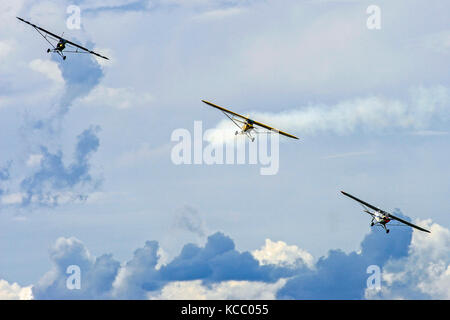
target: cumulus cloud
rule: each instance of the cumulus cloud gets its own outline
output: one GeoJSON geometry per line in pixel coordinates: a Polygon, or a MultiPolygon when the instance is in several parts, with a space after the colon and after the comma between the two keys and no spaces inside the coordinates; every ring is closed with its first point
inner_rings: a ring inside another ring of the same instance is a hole
{"type": "Polygon", "coordinates": [[[255,258],[248,252],[240,252],[235,249],[235,245],[232,239],[219,232],[209,236],[204,248],[191,244],[185,246],[180,254],[167,265],[161,268],[161,272],[166,279],[175,280],[188,280],[201,279],[207,282],[215,282],[227,280],[243,280],[272,282],[283,276],[287,276],[293,273],[291,270],[286,268],[278,268],[274,266],[261,266],[255,258]]]}
{"type": "Polygon", "coordinates": [[[162,266],[157,271],[155,268],[158,256],[158,242],[148,242],[145,247],[136,251],[132,260],[121,270],[115,283],[115,296],[124,297],[124,292],[129,297],[141,299],[147,297],[150,291],[160,290],[169,283],[200,280],[211,285],[225,281],[244,281],[275,282],[281,278],[291,275],[293,271],[269,266],[260,266],[256,259],[248,252],[238,252],[235,248],[233,241],[221,233],[216,233],[208,237],[207,242],[203,248],[193,244],[185,245],[180,254],[167,264],[162,266]]]}
{"type": "Polygon", "coordinates": [[[60,69],[59,68],[57,63],[53,61],[38,59],[34,59],[36,60],[32,60],[29,64],[30,68],[35,71],[41,73],[50,79],[54,81],[59,84],[64,84],[64,80],[60,69]]]}
{"type": "MultiPolygon", "coordinates": [[[[346,253],[338,249],[329,251],[328,255],[319,259],[315,265],[314,270],[300,273],[288,281],[284,287],[278,293],[278,298],[285,299],[363,299],[368,277],[367,268],[372,265],[382,266],[391,259],[396,259],[404,257],[408,255],[408,248],[411,242],[412,230],[399,229],[391,230],[388,237],[383,232],[378,232],[374,229],[366,236],[362,242],[360,251],[354,252],[346,253]]],[[[401,212],[396,212],[396,215],[402,216],[401,212]]]]}
{"type": "Polygon", "coordinates": [[[50,251],[50,256],[53,266],[51,270],[43,276],[37,284],[32,287],[34,299],[103,299],[107,298],[120,265],[120,263],[114,260],[111,255],[106,254],[99,257],[93,257],[89,252],[82,242],[75,238],[59,238],[50,251]],[[71,289],[67,285],[67,280],[70,274],[68,271],[70,266],[75,266],[79,267],[80,273],[80,289],[71,289]]]}
{"type": "Polygon", "coordinates": [[[33,287],[33,296],[37,299],[60,299],[103,298],[128,299],[170,298],[175,296],[174,290],[178,287],[185,287],[197,292],[198,297],[204,296],[211,297],[225,296],[240,298],[260,297],[269,299],[275,296],[276,289],[285,283],[281,280],[293,275],[296,270],[274,266],[263,266],[248,252],[240,252],[235,249],[234,242],[228,237],[221,233],[216,233],[209,236],[204,248],[191,244],[185,245],[180,254],[167,264],[157,266],[162,257],[159,243],[155,241],[147,241],[143,247],[135,250],[132,259],[121,265],[109,255],[105,255],[98,258],[92,256],[82,242],[74,238],[59,238],[49,254],[54,267],[33,287]],[[81,290],[69,290],[66,284],[68,276],[67,269],[71,265],[78,265],[81,271],[81,290]],[[246,292],[250,295],[245,297],[246,292]]]}
{"type": "Polygon", "coordinates": [[[377,299],[450,299],[450,230],[428,220],[426,221],[416,221],[431,231],[430,235],[414,231],[407,257],[400,259],[393,260],[386,264],[383,270],[382,285],[381,290],[377,291],[367,289],[365,293],[366,298],[377,299]]]}
{"type": "Polygon", "coordinates": [[[23,287],[22,288],[19,284],[15,283],[10,284],[5,280],[0,279],[0,300],[28,300],[33,299],[31,286],[23,287]]]}
{"type": "Polygon", "coordinates": [[[144,299],[147,291],[157,290],[162,284],[162,280],[156,267],[158,263],[158,254],[159,244],[155,241],[147,241],[144,247],[136,250],[135,251],[132,259],[125,264],[119,271],[113,285],[113,297],[120,298],[144,299]]]}
{"type": "Polygon", "coordinates": [[[304,264],[311,268],[313,267],[314,260],[312,255],[306,251],[294,245],[288,245],[282,241],[273,241],[269,239],[265,239],[265,244],[260,250],[256,250],[252,252],[253,256],[258,260],[261,265],[266,265],[270,264],[288,267],[296,267],[300,266],[304,264]]]}
{"type": "Polygon", "coordinates": [[[156,293],[148,293],[147,299],[180,300],[186,299],[201,300],[272,300],[276,298],[276,292],[285,285],[286,279],[281,279],[274,283],[269,283],[257,281],[225,281],[207,286],[203,284],[201,280],[185,281],[177,281],[169,283],[156,293]]]}
{"type": "Polygon", "coordinates": [[[392,229],[389,235],[374,229],[363,239],[360,250],[346,253],[338,249],[330,251],[314,263],[310,254],[296,246],[268,239],[261,248],[252,252],[239,252],[230,238],[219,232],[208,237],[207,242],[203,247],[187,243],[177,257],[161,265],[162,251],[157,241],[147,241],[143,247],[137,249],[130,260],[121,264],[109,254],[98,257],[91,255],[83,243],[75,238],[59,238],[51,249],[50,256],[53,266],[32,289],[33,297],[37,299],[246,299],[330,299],[420,298],[448,299],[450,295],[449,289],[450,271],[450,230],[430,221],[417,221],[430,228],[431,234],[404,228],[392,229]],[[368,266],[378,265],[382,271],[381,290],[367,289],[368,266]],[[71,290],[67,288],[68,268],[73,264],[81,269],[81,289],[71,290]]]}

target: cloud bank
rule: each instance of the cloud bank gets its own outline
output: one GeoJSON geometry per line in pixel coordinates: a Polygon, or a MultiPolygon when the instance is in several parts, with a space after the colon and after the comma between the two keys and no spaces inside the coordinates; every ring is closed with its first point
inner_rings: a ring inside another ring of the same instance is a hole
{"type": "Polygon", "coordinates": [[[187,243],[176,258],[156,268],[161,257],[159,243],[155,241],[147,241],[143,247],[137,249],[129,261],[121,264],[109,254],[93,257],[83,243],[75,238],[59,238],[49,253],[53,266],[32,289],[32,295],[36,299],[267,299],[448,299],[450,295],[449,281],[450,277],[450,230],[430,221],[419,221],[431,229],[431,234],[421,233],[415,230],[402,228],[393,229],[389,235],[373,228],[361,243],[360,250],[347,253],[337,249],[314,261],[307,251],[280,241],[267,240],[261,248],[252,252],[238,252],[232,239],[220,232],[210,235],[203,247],[187,243]],[[67,272],[69,265],[78,265],[81,271],[81,289],[69,290],[66,285],[68,276],[67,272]],[[382,271],[381,289],[367,288],[367,268],[372,265],[379,266],[382,271]]]}

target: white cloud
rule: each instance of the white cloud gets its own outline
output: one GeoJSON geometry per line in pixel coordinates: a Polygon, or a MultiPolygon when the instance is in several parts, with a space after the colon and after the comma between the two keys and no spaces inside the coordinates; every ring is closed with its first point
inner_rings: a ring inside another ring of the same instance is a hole
{"type": "MultiPolygon", "coordinates": [[[[200,278],[174,281],[166,279],[168,269],[158,272],[159,267],[170,263],[156,241],[148,241],[143,248],[135,250],[133,258],[121,266],[108,255],[99,257],[91,256],[86,247],[77,238],[59,238],[49,253],[55,266],[34,286],[33,291],[36,297],[44,297],[47,290],[54,296],[68,293],[65,287],[65,266],[73,264],[80,265],[85,272],[84,292],[77,298],[86,296],[90,298],[100,297],[98,288],[102,288],[101,295],[105,297],[118,298],[177,299],[253,299],[257,300],[276,299],[279,291],[285,289],[288,279],[288,275],[270,282],[246,280],[225,280],[217,282],[210,282],[205,278],[200,278]]],[[[410,299],[419,298],[450,299],[450,230],[427,220],[414,222],[430,229],[431,234],[414,230],[408,252],[404,249],[406,255],[389,261],[382,266],[382,290],[365,289],[365,297],[369,299],[410,299]]],[[[285,268],[293,267],[294,275],[312,271],[297,267],[306,265],[311,269],[315,269],[313,258],[309,253],[293,245],[290,246],[281,241],[276,242],[266,239],[265,245],[259,250],[252,252],[253,257],[258,260],[259,264],[285,268]]],[[[304,279],[305,283],[311,285],[310,281],[304,279]]]]}
{"type": "Polygon", "coordinates": [[[1,200],[2,204],[9,205],[13,205],[22,203],[23,199],[25,195],[21,193],[10,193],[12,194],[7,194],[2,196],[1,200]]]}
{"type": "Polygon", "coordinates": [[[101,106],[109,106],[114,107],[118,109],[126,109],[141,106],[145,107],[150,105],[154,100],[152,96],[148,93],[144,92],[137,92],[131,88],[113,88],[99,85],[87,96],[79,100],[83,105],[87,105],[92,107],[101,106]]]}
{"type": "Polygon", "coordinates": [[[207,286],[203,285],[201,280],[187,281],[178,281],[172,282],[163,287],[159,293],[148,293],[148,299],[180,300],[186,299],[201,300],[272,300],[276,298],[276,294],[279,289],[283,287],[286,282],[286,279],[281,279],[274,283],[271,283],[247,281],[225,281],[207,286]]]}
{"type": "Polygon", "coordinates": [[[28,300],[32,299],[32,291],[31,286],[23,287],[16,283],[9,284],[6,280],[0,279],[0,300],[28,300]]]}
{"type": "Polygon", "coordinates": [[[115,64],[118,62],[116,57],[114,55],[112,50],[108,48],[104,48],[96,47],[92,50],[98,53],[108,58],[109,59],[105,59],[94,55],[93,56],[98,63],[103,67],[109,67],[113,64],[115,64]]]}
{"type": "Polygon", "coordinates": [[[41,161],[43,157],[43,155],[39,154],[31,154],[26,162],[26,165],[29,167],[34,167],[40,165],[41,161]]]}
{"type": "Polygon", "coordinates": [[[158,270],[163,266],[167,265],[170,261],[170,259],[168,254],[165,250],[160,247],[159,247],[157,252],[158,260],[157,264],[155,265],[155,269],[158,270]]]}
{"type": "Polygon", "coordinates": [[[417,224],[422,225],[431,231],[431,233],[426,233],[414,230],[409,251],[409,255],[403,259],[389,262],[384,268],[382,275],[383,281],[382,288],[378,293],[371,290],[366,290],[365,296],[369,299],[375,299],[379,298],[390,299],[410,299],[428,297],[435,299],[450,299],[450,230],[428,220],[423,221],[416,221],[417,224]]]}
{"type": "Polygon", "coordinates": [[[10,52],[11,54],[12,49],[11,45],[8,43],[4,41],[0,41],[0,59],[4,59],[10,52]]]}
{"type": "Polygon", "coordinates": [[[64,80],[60,69],[57,63],[49,60],[35,59],[30,62],[29,65],[32,70],[43,74],[52,80],[59,84],[64,84],[64,80]]]}
{"type": "Polygon", "coordinates": [[[0,26],[5,26],[1,23],[5,23],[5,25],[12,21],[16,20],[16,18],[15,18],[22,8],[25,1],[26,0],[18,0],[16,1],[1,1],[0,4],[0,26]]]}
{"type": "Polygon", "coordinates": [[[306,251],[294,245],[287,245],[284,241],[279,241],[275,242],[269,239],[265,239],[265,244],[260,250],[256,250],[252,252],[253,256],[258,260],[261,265],[273,264],[279,266],[296,267],[300,266],[304,264],[310,268],[312,268],[314,264],[314,260],[312,255],[306,251]]]}
{"type": "Polygon", "coordinates": [[[431,234],[414,231],[411,243],[411,250],[413,254],[420,258],[421,262],[434,261],[442,259],[450,262],[450,230],[438,224],[434,223],[430,220],[423,221],[417,221],[417,224],[426,226],[425,228],[429,227],[431,234]]]}

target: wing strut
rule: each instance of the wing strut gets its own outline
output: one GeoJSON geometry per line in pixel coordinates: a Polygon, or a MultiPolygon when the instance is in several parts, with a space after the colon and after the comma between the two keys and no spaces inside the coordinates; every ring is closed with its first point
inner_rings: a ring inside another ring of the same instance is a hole
{"type": "Polygon", "coordinates": [[[47,42],[51,45],[53,49],[56,49],[54,45],[48,40],[46,36],[41,33],[40,30],[35,27],[34,28],[47,42]]]}
{"type": "Polygon", "coordinates": [[[226,112],[222,111],[224,115],[226,115],[238,128],[242,130],[242,127],[240,126],[236,123],[235,119],[234,119],[227,114],[226,112]]]}

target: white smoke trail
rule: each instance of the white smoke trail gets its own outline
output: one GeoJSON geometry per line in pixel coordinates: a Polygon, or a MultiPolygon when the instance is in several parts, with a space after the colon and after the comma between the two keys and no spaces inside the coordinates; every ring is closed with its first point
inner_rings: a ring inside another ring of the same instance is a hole
{"type": "MultiPolygon", "coordinates": [[[[277,113],[250,112],[252,118],[280,129],[294,134],[307,135],[313,135],[323,133],[333,133],[341,135],[347,135],[359,130],[377,133],[390,130],[410,130],[414,131],[430,129],[435,122],[446,122],[450,120],[450,89],[441,85],[429,88],[419,88],[411,89],[409,97],[405,100],[388,98],[380,96],[372,96],[347,100],[331,105],[311,105],[293,110],[277,113]]],[[[228,129],[233,137],[232,125],[222,121],[215,127],[222,130],[228,129]]],[[[211,137],[212,143],[214,137],[211,137]]]]}

